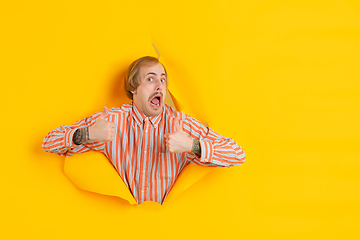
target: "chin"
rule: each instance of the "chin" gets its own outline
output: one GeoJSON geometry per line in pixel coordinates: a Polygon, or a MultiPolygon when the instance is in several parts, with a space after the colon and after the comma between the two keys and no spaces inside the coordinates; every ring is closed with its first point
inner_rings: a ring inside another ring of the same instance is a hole
{"type": "Polygon", "coordinates": [[[149,116],[156,116],[160,114],[161,113],[161,109],[160,111],[151,111],[149,116]]]}
{"type": "Polygon", "coordinates": [[[150,105],[150,108],[148,110],[148,114],[146,115],[151,116],[155,116],[159,115],[162,111],[163,107],[163,104],[158,105],[160,106],[154,107],[150,105]]]}

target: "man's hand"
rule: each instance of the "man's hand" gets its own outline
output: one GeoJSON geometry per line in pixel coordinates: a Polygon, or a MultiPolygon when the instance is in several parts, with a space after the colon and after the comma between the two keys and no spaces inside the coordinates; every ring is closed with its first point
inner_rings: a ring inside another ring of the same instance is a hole
{"type": "Polygon", "coordinates": [[[175,118],[175,132],[171,133],[167,133],[164,135],[166,143],[167,150],[172,153],[175,153],[190,152],[192,149],[193,142],[194,140],[187,136],[180,125],[179,120],[178,118],[175,118]]]}
{"type": "Polygon", "coordinates": [[[116,124],[112,122],[106,121],[105,119],[108,115],[108,110],[106,106],[105,106],[103,111],[93,126],[89,127],[89,139],[92,140],[100,142],[104,142],[111,141],[114,139],[116,124]]]}

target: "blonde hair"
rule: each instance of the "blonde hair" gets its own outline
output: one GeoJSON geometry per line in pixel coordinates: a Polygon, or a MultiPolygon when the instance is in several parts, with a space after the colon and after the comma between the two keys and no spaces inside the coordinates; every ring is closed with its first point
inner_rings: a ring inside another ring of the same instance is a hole
{"type": "Polygon", "coordinates": [[[161,64],[157,58],[149,56],[145,56],[145,57],[140,58],[131,63],[126,72],[124,84],[125,91],[128,98],[132,100],[133,99],[133,95],[131,91],[133,91],[137,89],[137,88],[140,84],[140,77],[139,75],[141,66],[146,65],[151,65],[159,63],[164,67],[166,78],[166,86],[167,84],[167,73],[165,67],[161,64]]]}

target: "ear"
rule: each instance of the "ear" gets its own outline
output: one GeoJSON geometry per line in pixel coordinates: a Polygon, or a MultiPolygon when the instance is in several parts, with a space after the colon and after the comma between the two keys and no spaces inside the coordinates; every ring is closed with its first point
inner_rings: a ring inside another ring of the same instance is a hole
{"type": "Polygon", "coordinates": [[[135,89],[134,91],[130,91],[133,95],[137,94],[137,90],[135,89]]]}

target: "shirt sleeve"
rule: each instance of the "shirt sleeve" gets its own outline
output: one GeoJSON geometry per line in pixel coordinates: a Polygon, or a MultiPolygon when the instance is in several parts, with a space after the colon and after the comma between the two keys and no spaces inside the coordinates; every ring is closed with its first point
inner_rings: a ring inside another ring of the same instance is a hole
{"type": "Polygon", "coordinates": [[[74,154],[87,152],[88,151],[93,150],[97,151],[104,152],[105,144],[107,143],[103,142],[89,141],[80,145],[73,144],[73,136],[76,130],[80,128],[90,127],[95,123],[98,117],[102,113],[96,113],[96,114],[78,121],[71,125],[64,125],[49,132],[44,139],[42,146],[45,151],[59,155],[64,156],[70,156],[74,154]]]}
{"type": "Polygon", "coordinates": [[[246,160],[245,153],[243,150],[233,139],[224,137],[217,133],[209,127],[206,127],[197,120],[187,115],[183,121],[183,129],[187,135],[194,139],[199,140],[201,147],[201,157],[197,157],[196,155],[191,152],[187,153],[187,160],[191,161],[193,164],[206,166],[221,167],[227,167],[239,165],[243,164],[246,160]]]}

